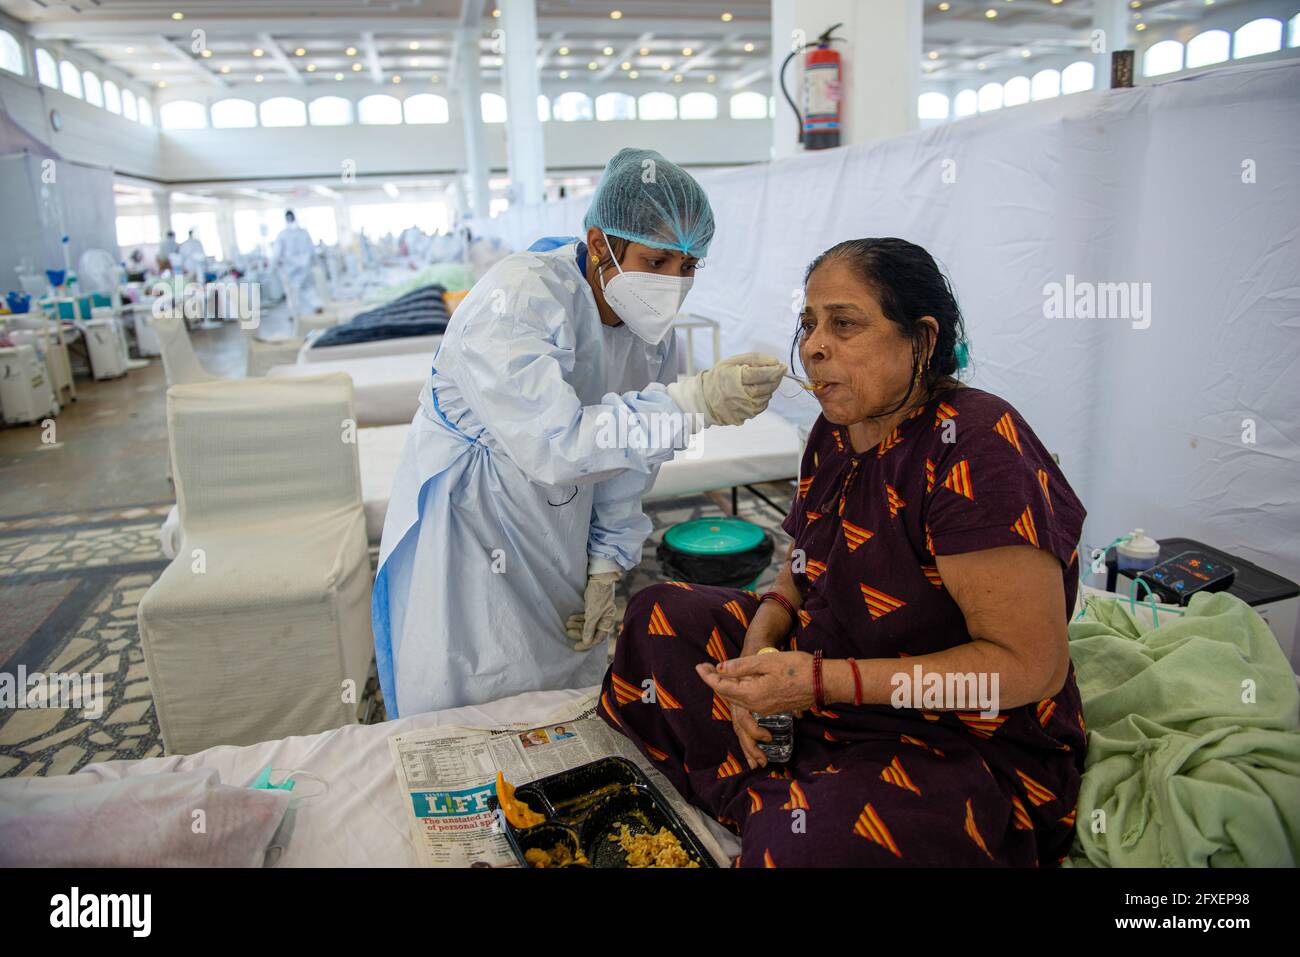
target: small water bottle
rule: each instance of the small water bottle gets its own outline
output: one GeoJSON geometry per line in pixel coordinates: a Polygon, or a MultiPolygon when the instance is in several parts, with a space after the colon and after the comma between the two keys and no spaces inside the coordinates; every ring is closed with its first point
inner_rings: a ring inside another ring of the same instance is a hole
{"type": "MultiPolygon", "coordinates": [[[[756,742],[770,764],[785,764],[791,759],[793,748],[793,733],[794,717],[791,712],[782,712],[777,714],[765,715],[753,714],[759,727],[768,731],[771,735],[771,741],[767,742],[762,741],[756,742]]],[[[758,654],[780,651],[774,647],[767,647],[760,650],[758,654]]]]}
{"type": "Polygon", "coordinates": [[[1144,529],[1138,528],[1133,530],[1128,540],[1116,546],[1118,570],[1131,578],[1158,563],[1160,551],[1159,544],[1154,540],[1144,535],[1144,529]]]}

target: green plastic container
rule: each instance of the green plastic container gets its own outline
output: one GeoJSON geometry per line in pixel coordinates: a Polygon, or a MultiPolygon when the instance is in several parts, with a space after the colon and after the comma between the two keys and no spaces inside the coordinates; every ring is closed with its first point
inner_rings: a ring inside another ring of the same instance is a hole
{"type": "Polygon", "coordinates": [[[669,579],[687,581],[692,583],[752,588],[768,567],[774,547],[772,540],[763,528],[753,523],[732,517],[721,516],[687,521],[669,528],[665,533],[657,554],[662,570],[669,579]]]}

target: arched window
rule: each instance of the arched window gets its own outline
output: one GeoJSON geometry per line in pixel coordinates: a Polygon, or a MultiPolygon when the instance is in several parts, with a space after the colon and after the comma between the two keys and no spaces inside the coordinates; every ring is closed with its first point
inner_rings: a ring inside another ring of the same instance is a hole
{"type": "Polygon", "coordinates": [[[978,95],[974,89],[966,89],[959,92],[953,100],[953,114],[955,118],[961,118],[972,115],[978,110],[978,95]]]}
{"type": "Polygon", "coordinates": [[[364,125],[399,125],[402,121],[401,102],[394,97],[384,94],[372,94],[361,99],[357,106],[357,114],[360,123],[364,125]]]}
{"type": "Polygon", "coordinates": [[[1093,63],[1089,61],[1078,61],[1066,67],[1061,73],[1061,92],[1065,95],[1092,90],[1094,84],[1095,68],[1093,63]]]}
{"type": "Polygon", "coordinates": [[[1031,81],[1031,96],[1034,101],[1060,96],[1061,84],[1061,75],[1056,69],[1046,69],[1035,74],[1031,81]]]}
{"type": "Polygon", "coordinates": [[[21,75],[25,75],[25,64],[21,45],[13,35],[6,31],[0,29],[0,68],[21,75]]]}
{"type": "Polygon", "coordinates": [[[308,104],[308,112],[311,124],[315,126],[337,126],[348,125],[353,122],[353,107],[351,101],[346,98],[331,95],[318,97],[308,104]]]}
{"type": "Polygon", "coordinates": [[[712,120],[718,117],[718,104],[717,99],[713,94],[706,92],[693,92],[685,95],[679,100],[679,118],[685,120],[712,120]]]}
{"type": "Polygon", "coordinates": [[[922,120],[945,120],[949,117],[950,103],[949,98],[945,93],[932,91],[921,94],[918,98],[918,118],[922,120]]]}
{"type": "Polygon", "coordinates": [[[1231,37],[1226,30],[1208,30],[1192,38],[1186,45],[1186,67],[1190,69],[1227,61],[1230,56],[1231,37]]]}
{"type": "Polygon", "coordinates": [[[85,71],[82,76],[85,98],[88,103],[100,107],[104,107],[104,102],[101,82],[96,74],[90,71],[85,71]]]}
{"type": "Polygon", "coordinates": [[[121,115],[122,111],[122,105],[120,89],[112,80],[105,80],[103,87],[103,91],[106,109],[115,114],[121,115]]]}
{"type": "Polygon", "coordinates": [[[594,114],[592,99],[584,93],[573,91],[568,91],[556,98],[554,106],[554,120],[561,122],[589,121],[593,119],[594,114]]]}
{"type": "Polygon", "coordinates": [[[1237,29],[1234,34],[1233,51],[1233,60],[1278,51],[1282,45],[1282,24],[1280,20],[1269,18],[1258,18],[1247,23],[1237,29]]]}
{"type": "Polygon", "coordinates": [[[435,94],[418,94],[405,98],[403,105],[406,124],[444,124],[449,122],[449,111],[447,99],[435,94]]]}
{"type": "Polygon", "coordinates": [[[1031,83],[1028,77],[1022,76],[1010,78],[1004,85],[1003,106],[1008,107],[1017,106],[1029,102],[1031,95],[1031,83]]]}
{"type": "Polygon", "coordinates": [[[274,97],[260,102],[258,109],[261,125],[265,127],[301,127],[307,124],[306,104],[301,100],[291,97],[274,97]]]}
{"type": "Polygon", "coordinates": [[[766,96],[753,91],[745,91],[731,97],[729,105],[731,119],[766,119],[768,114],[768,104],[766,96]]]}
{"type": "Polygon", "coordinates": [[[133,92],[129,89],[122,90],[122,99],[123,115],[127,118],[134,121],[139,119],[137,108],[137,100],[133,92]]]}
{"type": "Polygon", "coordinates": [[[595,101],[595,114],[598,121],[632,120],[636,118],[636,103],[635,98],[628,94],[620,92],[610,92],[599,95],[595,101]]]}
{"type": "Polygon", "coordinates": [[[211,125],[215,129],[252,128],[258,126],[257,108],[254,103],[248,100],[235,98],[221,100],[211,105],[211,125]]]}
{"type": "Polygon", "coordinates": [[[76,66],[69,61],[65,60],[59,63],[60,86],[63,92],[79,99],[83,98],[80,72],[76,66]]]}
{"type": "Polygon", "coordinates": [[[481,106],[483,123],[505,123],[507,119],[507,113],[506,102],[503,96],[493,93],[482,93],[481,98],[481,106]]]}
{"type": "Polygon", "coordinates": [[[149,101],[142,97],[138,98],[139,117],[139,121],[145,125],[149,126],[153,126],[153,119],[152,110],[149,101]]]}
{"type": "Polygon", "coordinates": [[[538,110],[538,118],[540,122],[549,122],[551,118],[551,104],[549,98],[544,94],[539,94],[537,102],[538,110]]]}
{"type": "Polygon", "coordinates": [[[173,130],[184,130],[201,129],[207,127],[206,109],[201,103],[185,100],[175,100],[161,105],[159,112],[162,129],[173,130]]]}
{"type": "Polygon", "coordinates": [[[1162,75],[1177,72],[1183,69],[1184,48],[1182,44],[1175,40],[1166,40],[1154,44],[1146,50],[1143,56],[1143,75],[1149,77],[1162,75]]]}
{"type": "Polygon", "coordinates": [[[58,80],[58,71],[56,63],[52,55],[43,48],[37,48],[35,55],[35,60],[38,80],[43,85],[57,89],[59,85],[58,80]]]}
{"type": "Polygon", "coordinates": [[[1004,92],[1001,84],[993,82],[982,85],[978,92],[978,110],[982,113],[1000,109],[1003,105],[1004,92]]]}

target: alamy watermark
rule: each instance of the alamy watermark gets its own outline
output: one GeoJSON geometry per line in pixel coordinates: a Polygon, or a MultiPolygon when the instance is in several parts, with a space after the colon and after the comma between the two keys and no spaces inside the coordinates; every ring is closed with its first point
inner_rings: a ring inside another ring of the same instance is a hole
{"type": "Polygon", "coordinates": [[[102,673],[81,674],[28,672],[24,665],[19,665],[16,675],[0,671],[0,709],[43,708],[81,708],[86,719],[97,719],[103,715],[104,705],[102,673]]]}
{"type": "Polygon", "coordinates": [[[255,282],[238,282],[228,279],[209,283],[185,282],[179,292],[171,285],[162,285],[152,304],[153,318],[183,318],[197,321],[206,318],[210,302],[216,315],[237,318],[244,329],[255,329],[260,326],[261,312],[261,295],[260,284],[255,282]]]}
{"type": "Polygon", "coordinates": [[[1043,316],[1049,319],[1111,319],[1130,320],[1134,329],[1145,329],[1150,326],[1152,315],[1152,284],[1148,282],[1110,282],[1098,283],[1077,280],[1073,274],[1067,274],[1064,283],[1050,282],[1043,286],[1043,316]]]}
{"type": "Polygon", "coordinates": [[[999,674],[995,672],[965,673],[931,671],[925,674],[921,665],[915,664],[911,673],[897,672],[891,678],[891,705],[897,709],[944,710],[970,711],[978,708],[980,717],[988,720],[999,715],[999,674]]]}
{"type": "Polygon", "coordinates": [[[691,412],[629,412],[624,406],[619,406],[616,414],[601,412],[597,418],[596,445],[602,449],[631,449],[635,450],[681,448],[683,458],[697,460],[703,455],[702,434],[704,415],[691,412]],[[682,449],[682,439],[688,440],[682,449]]]}

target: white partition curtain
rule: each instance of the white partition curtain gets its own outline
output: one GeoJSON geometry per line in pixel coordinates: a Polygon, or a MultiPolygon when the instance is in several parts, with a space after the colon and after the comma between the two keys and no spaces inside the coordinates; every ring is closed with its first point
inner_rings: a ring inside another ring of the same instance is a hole
{"type": "Polygon", "coordinates": [[[0,293],[19,288],[15,270],[25,258],[39,273],[51,268],[64,269],[65,262],[60,240],[65,233],[70,237],[69,254],[74,270],[81,253],[90,248],[104,249],[117,257],[116,218],[112,171],[58,159],[48,158],[25,152],[0,156],[0,196],[4,197],[3,227],[0,231],[0,293]]]}
{"type": "MultiPolygon", "coordinates": [[[[871,236],[899,236],[928,248],[949,273],[965,314],[974,364],[967,381],[1011,400],[1060,461],[1089,512],[1084,544],[1098,547],[1138,525],[1157,537],[1190,536],[1300,581],[1300,63],[1286,61],[1254,67],[1234,67],[1138,88],[1068,96],[1000,111],[876,143],[703,176],[719,226],[687,308],[722,322],[724,354],[757,349],[788,356],[796,320],[792,307],[809,260],[838,241],[871,236]],[[1149,283],[1151,324],[1130,318],[1051,318],[1045,288],[1065,283],[1149,283]]],[[[517,250],[541,236],[578,233],[588,200],[570,199],[470,224],[517,250]]],[[[781,397],[774,405],[791,418],[809,420],[818,410],[807,397],[781,397]]]]}

